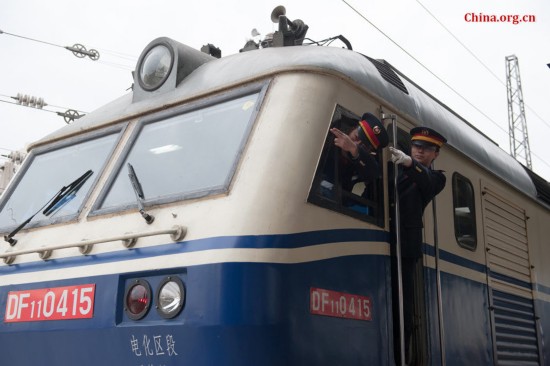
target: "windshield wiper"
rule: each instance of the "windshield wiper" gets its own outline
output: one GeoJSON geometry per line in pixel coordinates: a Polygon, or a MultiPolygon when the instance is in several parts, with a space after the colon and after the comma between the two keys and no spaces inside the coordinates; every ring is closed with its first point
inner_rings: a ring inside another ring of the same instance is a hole
{"type": "Polygon", "coordinates": [[[84,174],[68,185],[63,187],[34,214],[27,219],[14,230],[4,237],[4,240],[12,246],[14,246],[18,241],[12,237],[22,229],[41,211],[44,216],[48,216],[59,209],[70,201],[75,197],[77,192],[94,172],[91,169],[84,173],[84,174]]]}
{"type": "Polygon", "coordinates": [[[48,216],[63,206],[75,197],[78,190],[82,187],[89,177],[93,174],[93,170],[88,170],[87,172],[66,187],[63,187],[57,194],[48,206],[43,210],[43,215],[48,216]]]}
{"type": "Polygon", "coordinates": [[[141,215],[145,220],[147,224],[151,224],[154,220],[154,216],[149,214],[145,211],[143,203],[144,195],[141,184],[140,183],[133,167],[130,163],[127,163],[128,171],[128,175],[135,193],[139,211],[141,215]]]}

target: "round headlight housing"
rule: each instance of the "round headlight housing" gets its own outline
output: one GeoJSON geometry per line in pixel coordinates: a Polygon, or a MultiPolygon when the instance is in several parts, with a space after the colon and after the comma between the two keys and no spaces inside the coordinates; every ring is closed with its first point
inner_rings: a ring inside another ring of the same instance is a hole
{"type": "Polygon", "coordinates": [[[172,68],[174,61],[174,57],[173,50],[165,44],[157,44],[148,51],[141,61],[139,69],[139,77],[138,79],[141,87],[146,90],[151,91],[155,90],[162,86],[168,77],[172,68]]]}
{"type": "Polygon", "coordinates": [[[127,286],[125,293],[125,309],[129,318],[133,320],[138,320],[143,318],[147,313],[151,305],[152,297],[150,284],[147,281],[139,279],[134,281],[127,286]]]}
{"type": "Polygon", "coordinates": [[[183,283],[179,277],[173,276],[169,276],[164,278],[157,289],[156,298],[157,310],[160,316],[166,319],[171,319],[178,315],[181,311],[185,302],[185,288],[183,283]]]}

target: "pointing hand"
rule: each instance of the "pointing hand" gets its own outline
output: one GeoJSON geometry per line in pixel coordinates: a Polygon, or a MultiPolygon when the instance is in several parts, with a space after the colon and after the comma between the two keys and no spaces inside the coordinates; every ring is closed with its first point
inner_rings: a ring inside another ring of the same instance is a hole
{"type": "Polygon", "coordinates": [[[400,150],[393,147],[389,147],[391,154],[392,154],[391,159],[393,163],[398,164],[402,164],[406,167],[410,167],[412,164],[412,158],[404,153],[404,152],[400,150]]]}

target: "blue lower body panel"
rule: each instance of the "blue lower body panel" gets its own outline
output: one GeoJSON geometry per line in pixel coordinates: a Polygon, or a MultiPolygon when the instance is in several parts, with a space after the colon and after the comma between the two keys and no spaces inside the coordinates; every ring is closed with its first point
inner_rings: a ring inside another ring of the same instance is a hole
{"type": "Polygon", "coordinates": [[[247,263],[229,263],[202,265],[193,267],[86,278],[5,287],[1,289],[0,309],[6,310],[6,294],[10,291],[67,286],[82,284],[95,284],[94,314],[91,319],[1,323],[0,332],[3,365],[17,366],[30,365],[137,365],[163,366],[189,364],[200,365],[393,365],[391,333],[391,293],[389,285],[389,258],[385,256],[367,256],[361,255],[297,264],[247,263]],[[153,296],[161,280],[168,275],[179,276],[185,284],[186,292],[185,306],[180,314],[172,319],[164,319],[157,312],[154,304],[144,318],[138,321],[129,319],[124,310],[124,292],[127,285],[138,278],[146,280],[151,285],[153,296]],[[310,288],[318,288],[370,298],[372,320],[364,320],[313,314],[310,310],[310,288]]]}

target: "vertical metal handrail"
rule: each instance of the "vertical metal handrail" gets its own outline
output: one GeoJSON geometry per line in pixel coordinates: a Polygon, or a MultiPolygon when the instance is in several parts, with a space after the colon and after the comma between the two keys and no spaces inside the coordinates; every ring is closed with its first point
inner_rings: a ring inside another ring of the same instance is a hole
{"type": "MultiPolygon", "coordinates": [[[[394,204],[395,211],[394,218],[395,222],[396,256],[397,264],[398,300],[399,322],[399,333],[400,365],[405,366],[405,350],[404,327],[404,313],[403,294],[402,271],[401,248],[401,242],[399,204],[399,196],[397,183],[398,179],[398,164],[393,164],[394,204]]],[[[393,147],[397,149],[397,119],[395,115],[386,116],[382,115],[382,120],[391,119],[393,136],[393,147]]]]}
{"type": "Polygon", "coordinates": [[[433,218],[433,231],[434,237],[435,259],[436,276],[437,294],[438,316],[439,338],[440,345],[441,365],[444,366],[446,365],[446,359],[444,342],[445,336],[443,320],[442,292],[441,287],[441,275],[439,261],[439,243],[438,238],[437,219],[436,200],[435,196],[432,200],[433,218]]]}

